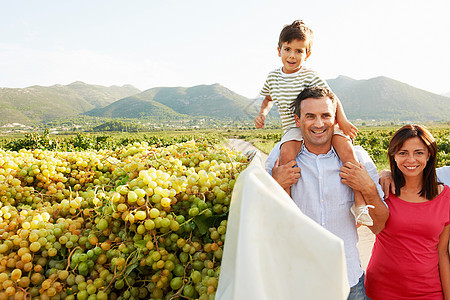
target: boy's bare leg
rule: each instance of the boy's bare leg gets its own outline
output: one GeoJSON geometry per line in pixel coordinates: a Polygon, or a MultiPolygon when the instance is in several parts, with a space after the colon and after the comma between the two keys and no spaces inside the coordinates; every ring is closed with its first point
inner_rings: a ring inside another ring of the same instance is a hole
{"type": "MultiPolygon", "coordinates": [[[[280,147],[279,166],[284,165],[293,160],[296,158],[300,150],[302,145],[302,141],[292,140],[293,141],[288,141],[282,144],[280,147]]],[[[290,187],[285,189],[285,190],[288,194],[290,197],[290,187]]]]}
{"type": "MultiPolygon", "coordinates": [[[[352,142],[347,138],[341,135],[335,134],[332,138],[332,144],[341,160],[344,164],[348,162],[358,165],[359,163],[353,150],[352,142]]],[[[372,226],[373,222],[368,212],[368,208],[372,206],[367,206],[361,192],[354,190],[354,204],[355,208],[352,207],[352,211],[355,216],[357,222],[363,225],[372,226]],[[362,212],[366,212],[362,214],[362,212]]]]}

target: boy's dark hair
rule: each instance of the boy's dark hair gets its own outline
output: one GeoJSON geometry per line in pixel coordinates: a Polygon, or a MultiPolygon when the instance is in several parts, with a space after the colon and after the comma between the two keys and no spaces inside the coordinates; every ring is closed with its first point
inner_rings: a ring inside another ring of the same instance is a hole
{"type": "Polygon", "coordinates": [[[300,105],[302,100],[309,98],[319,99],[324,97],[328,97],[332,102],[336,109],[336,104],[337,102],[335,94],[329,89],[324,87],[319,86],[315,86],[313,87],[309,87],[304,89],[297,97],[294,103],[292,104],[291,109],[294,108],[294,114],[296,114],[299,118],[300,116],[300,105]]]}
{"type": "Polygon", "coordinates": [[[313,39],[313,31],[304,24],[302,20],[296,20],[290,25],[286,25],[282,30],[279,37],[278,47],[281,48],[283,43],[287,42],[288,43],[296,39],[301,40],[306,42],[306,46],[307,54],[309,54],[311,50],[313,39]]]}
{"type": "Polygon", "coordinates": [[[434,138],[426,128],[422,126],[414,124],[408,124],[399,129],[393,136],[390,141],[388,151],[388,156],[391,170],[395,185],[395,195],[399,197],[401,187],[405,186],[405,179],[403,174],[398,167],[394,157],[396,153],[400,150],[406,140],[417,137],[422,141],[427,149],[430,156],[423,171],[423,184],[419,195],[429,200],[434,199],[439,194],[438,189],[438,184],[436,172],[437,150],[437,144],[434,138]]]}

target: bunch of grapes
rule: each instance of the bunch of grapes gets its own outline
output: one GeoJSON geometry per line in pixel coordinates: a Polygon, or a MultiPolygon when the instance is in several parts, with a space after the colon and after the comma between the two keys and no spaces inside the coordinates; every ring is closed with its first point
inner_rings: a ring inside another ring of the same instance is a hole
{"type": "Polygon", "coordinates": [[[217,288],[227,224],[227,216],[234,184],[239,174],[248,164],[247,157],[226,148],[215,146],[203,141],[192,141],[165,147],[151,146],[144,142],[131,144],[114,150],[71,152],[60,152],[41,150],[0,151],[0,299],[184,299],[213,299],[217,288]]]}

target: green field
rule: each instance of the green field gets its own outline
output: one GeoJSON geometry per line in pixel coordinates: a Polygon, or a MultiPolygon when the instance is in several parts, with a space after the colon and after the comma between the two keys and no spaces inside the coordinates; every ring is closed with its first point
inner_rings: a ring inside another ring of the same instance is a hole
{"type": "MultiPolygon", "coordinates": [[[[261,130],[251,129],[229,129],[227,130],[200,130],[178,131],[166,131],[139,133],[81,133],[69,135],[28,134],[17,136],[4,136],[0,138],[0,147],[11,150],[30,149],[44,149],[60,151],[112,149],[136,142],[144,141],[161,146],[165,146],[194,139],[203,139],[216,144],[223,144],[227,138],[239,138],[250,142],[267,155],[275,144],[281,139],[282,133],[281,129],[265,129],[261,130]]],[[[390,138],[399,127],[388,126],[370,127],[361,126],[354,145],[361,145],[370,155],[377,166],[378,170],[388,168],[387,151],[390,138]]],[[[435,138],[438,146],[438,166],[450,165],[450,127],[445,124],[427,127],[435,138]]]]}

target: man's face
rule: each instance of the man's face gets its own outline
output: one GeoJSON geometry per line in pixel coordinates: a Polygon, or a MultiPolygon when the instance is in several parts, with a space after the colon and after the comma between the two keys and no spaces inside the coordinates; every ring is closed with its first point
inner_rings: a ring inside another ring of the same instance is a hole
{"type": "Polygon", "coordinates": [[[334,131],[335,119],[335,111],[336,109],[331,100],[327,97],[323,97],[318,99],[312,98],[308,98],[301,101],[300,108],[300,118],[295,114],[296,126],[301,128],[303,135],[304,143],[308,150],[309,151],[315,154],[326,154],[331,148],[331,139],[334,131]]]}

